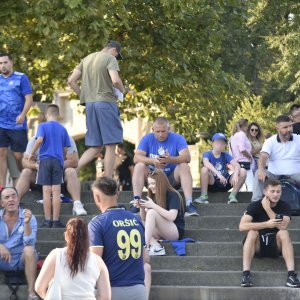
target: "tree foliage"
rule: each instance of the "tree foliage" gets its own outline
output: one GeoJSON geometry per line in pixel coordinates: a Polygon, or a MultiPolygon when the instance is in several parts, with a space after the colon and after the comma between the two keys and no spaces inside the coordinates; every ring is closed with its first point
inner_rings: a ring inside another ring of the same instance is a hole
{"type": "Polygon", "coordinates": [[[282,114],[289,114],[289,104],[284,104],[272,103],[266,107],[263,105],[263,101],[261,96],[253,96],[243,100],[240,105],[236,110],[233,115],[232,119],[228,123],[226,129],[227,136],[231,136],[232,129],[235,122],[242,118],[247,118],[249,122],[257,122],[262,127],[264,134],[271,133],[273,134],[276,133],[275,125],[275,121],[278,116],[282,114]]]}
{"type": "Polygon", "coordinates": [[[299,59],[298,55],[299,43],[299,17],[297,13],[297,1],[288,0],[278,1],[258,0],[254,1],[236,0],[221,1],[199,0],[110,0],[5,0],[1,1],[0,22],[2,33],[0,40],[3,49],[12,52],[16,59],[16,68],[28,73],[36,93],[36,98],[43,99],[51,96],[54,89],[65,87],[68,75],[84,56],[100,49],[110,39],[118,40],[123,46],[124,61],[120,62],[122,78],[136,90],[136,95],[127,97],[121,108],[123,119],[137,116],[152,118],[159,114],[172,119],[177,130],[193,141],[202,132],[224,129],[241,102],[252,94],[261,96],[264,104],[297,99],[299,89],[299,59]]]}

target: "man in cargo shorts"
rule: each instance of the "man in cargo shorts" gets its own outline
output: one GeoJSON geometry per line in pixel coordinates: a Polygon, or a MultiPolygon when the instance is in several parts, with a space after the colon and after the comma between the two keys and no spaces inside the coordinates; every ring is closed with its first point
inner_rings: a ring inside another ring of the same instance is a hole
{"type": "Polygon", "coordinates": [[[104,161],[104,175],[112,178],[115,161],[115,145],[123,142],[123,131],[120,119],[118,107],[116,102],[117,98],[114,92],[115,87],[123,94],[126,92],[118,73],[120,69],[118,65],[117,59],[121,59],[121,45],[115,41],[110,41],[100,52],[96,52],[89,55],[83,59],[73,72],[68,81],[69,85],[80,98],[81,104],[86,105],[86,119],[87,131],[85,139],[85,145],[91,147],[85,151],[79,161],[77,170],[79,170],[85,165],[95,158],[100,152],[105,145],[106,151],[104,161]],[[81,77],[81,87],[78,86],[78,81],[81,77]]]}

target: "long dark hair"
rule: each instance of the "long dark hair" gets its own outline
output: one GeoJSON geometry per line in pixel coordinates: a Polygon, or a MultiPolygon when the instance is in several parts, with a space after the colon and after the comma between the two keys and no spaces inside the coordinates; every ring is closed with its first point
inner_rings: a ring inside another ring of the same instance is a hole
{"type": "Polygon", "coordinates": [[[252,137],[250,133],[250,130],[252,126],[256,126],[258,129],[258,133],[256,137],[259,142],[263,143],[264,139],[264,137],[261,126],[256,122],[252,122],[248,125],[247,134],[248,138],[251,139],[252,139],[252,137]]]}
{"type": "Polygon", "coordinates": [[[182,197],[179,192],[175,189],[173,188],[168,179],[168,178],[162,170],[157,170],[157,169],[148,174],[148,178],[153,178],[156,182],[156,191],[155,195],[151,190],[152,189],[148,189],[148,196],[157,204],[161,207],[165,209],[166,209],[166,197],[167,191],[174,192],[178,195],[179,198],[181,203],[181,208],[182,212],[184,210],[184,206],[182,197]]]}
{"type": "Polygon", "coordinates": [[[89,243],[88,228],[86,224],[83,219],[76,217],[78,218],[73,218],[69,220],[66,226],[66,233],[68,238],[67,245],[67,263],[70,269],[71,273],[71,277],[73,277],[77,274],[79,270],[84,271],[86,264],[89,252],[89,243]]]}

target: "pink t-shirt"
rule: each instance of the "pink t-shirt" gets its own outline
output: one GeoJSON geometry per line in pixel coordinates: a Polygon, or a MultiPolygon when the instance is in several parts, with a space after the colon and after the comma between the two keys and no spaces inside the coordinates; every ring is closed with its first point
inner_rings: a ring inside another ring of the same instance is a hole
{"type": "Polygon", "coordinates": [[[247,151],[251,157],[251,148],[252,150],[251,144],[248,138],[244,132],[242,131],[238,131],[240,132],[236,132],[230,139],[230,149],[232,153],[233,158],[237,161],[240,162],[250,162],[250,160],[246,157],[243,155],[242,151],[247,151]]]}

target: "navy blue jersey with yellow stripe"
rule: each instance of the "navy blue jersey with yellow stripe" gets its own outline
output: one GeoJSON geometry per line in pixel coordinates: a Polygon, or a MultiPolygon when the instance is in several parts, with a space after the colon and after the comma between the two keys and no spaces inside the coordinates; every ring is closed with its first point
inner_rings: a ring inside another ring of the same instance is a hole
{"type": "Polygon", "coordinates": [[[103,255],[102,257],[109,271],[111,287],[130,286],[144,283],[143,250],[145,245],[144,232],[144,227],[140,219],[130,212],[122,208],[110,208],[105,212],[93,218],[89,224],[89,228],[90,246],[95,247],[99,246],[103,247],[103,255]]]}

